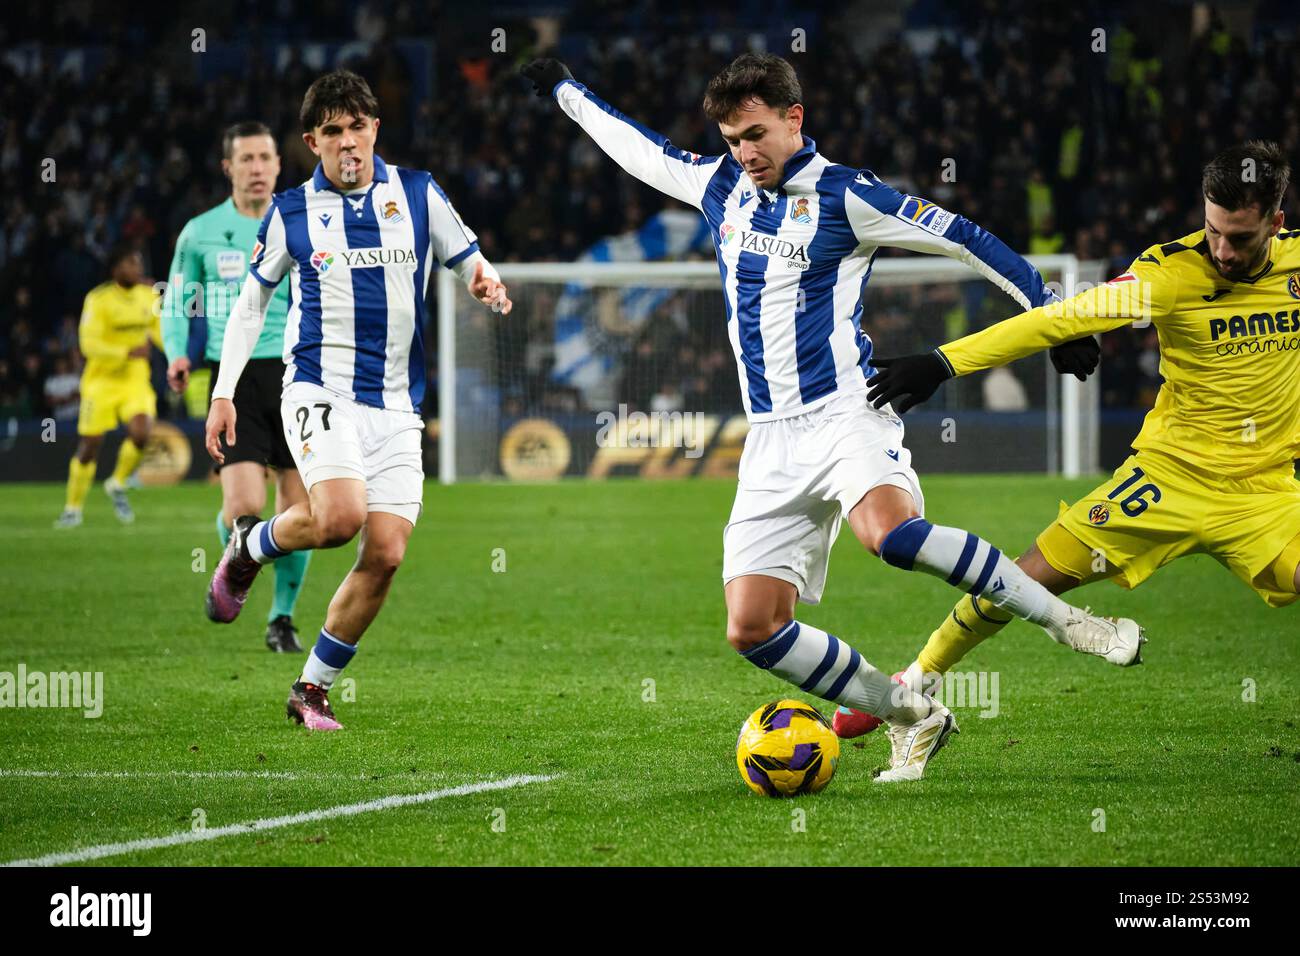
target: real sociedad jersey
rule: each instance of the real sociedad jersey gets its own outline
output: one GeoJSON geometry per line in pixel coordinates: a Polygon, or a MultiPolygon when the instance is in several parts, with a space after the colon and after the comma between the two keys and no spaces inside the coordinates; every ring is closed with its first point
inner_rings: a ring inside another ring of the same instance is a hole
{"type": "Polygon", "coordinates": [[[723,285],[727,323],[739,373],[744,408],[751,423],[802,414],[842,391],[865,391],[873,345],[861,328],[863,294],[876,253],[882,245],[947,255],[967,263],[1028,309],[1055,300],[1037,271],[998,239],[966,219],[919,198],[900,194],[868,171],[832,163],[816,152],[815,141],[804,135],[804,146],[788,159],[776,190],[759,190],[731,155],[705,157],[683,150],[610,106],[577,82],[564,79],[553,91],[560,105],[624,170],[663,192],[702,211],[711,229],[723,285]]]}
{"type": "Polygon", "coordinates": [[[373,181],[367,188],[345,192],[334,188],[319,165],[310,181],[276,195],[259,231],[249,271],[264,286],[275,287],[288,272],[290,280],[290,301],[284,336],[285,385],[299,381],[315,383],[367,406],[419,412],[425,388],[423,333],[426,286],[435,261],[450,268],[478,249],[476,236],[462,221],[430,173],[387,165],[375,155],[373,181]]]}

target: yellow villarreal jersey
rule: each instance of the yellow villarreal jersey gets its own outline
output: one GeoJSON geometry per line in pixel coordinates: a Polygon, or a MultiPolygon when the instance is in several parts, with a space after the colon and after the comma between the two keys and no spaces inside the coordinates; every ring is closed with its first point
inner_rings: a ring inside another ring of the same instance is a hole
{"type": "Polygon", "coordinates": [[[1146,250],[1122,276],[1063,302],[1038,308],[941,348],[957,375],[1001,364],[1059,342],[1149,319],[1158,332],[1164,383],[1133,447],[1162,452],[1189,464],[1227,477],[1240,477],[1283,467],[1290,469],[1300,454],[1300,231],[1283,231],[1271,240],[1267,263],[1250,278],[1230,283],[1209,262],[1203,231],[1146,250]]]}
{"type": "Polygon", "coordinates": [[[81,348],[87,360],[84,372],[85,378],[139,379],[147,381],[149,367],[147,359],[128,357],[131,351],[151,340],[161,349],[160,322],[157,295],[151,287],[141,284],[126,289],[114,282],[107,282],[93,289],[85,298],[79,333],[81,348]]]}

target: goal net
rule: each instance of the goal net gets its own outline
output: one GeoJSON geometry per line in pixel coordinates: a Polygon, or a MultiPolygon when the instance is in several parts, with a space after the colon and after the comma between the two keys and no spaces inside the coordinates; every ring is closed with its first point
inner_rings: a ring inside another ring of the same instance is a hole
{"type": "MultiPolygon", "coordinates": [[[[436,417],[437,473],[443,483],[479,479],[544,480],[567,476],[673,478],[734,475],[747,431],[717,266],[713,261],[674,262],[497,264],[515,306],[508,316],[488,311],[446,270],[439,271],[436,397],[426,408],[436,417]]],[[[1048,472],[1074,476],[1098,471],[1097,376],[1085,383],[1054,373],[1045,352],[1005,368],[951,380],[928,402],[906,415],[906,440],[918,472],[1048,472]]],[[[937,257],[878,258],[864,296],[863,329],[871,336],[877,356],[913,354],[1018,313],[1014,300],[958,261],[937,257]]],[[[1101,279],[1100,264],[1081,263],[1071,255],[1029,257],[1051,286],[1066,297],[1101,279]]]]}

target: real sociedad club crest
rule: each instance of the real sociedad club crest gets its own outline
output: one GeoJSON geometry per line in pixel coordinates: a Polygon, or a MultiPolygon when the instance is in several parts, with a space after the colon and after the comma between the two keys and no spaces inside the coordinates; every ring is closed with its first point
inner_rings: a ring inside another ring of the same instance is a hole
{"type": "Polygon", "coordinates": [[[1287,288],[1289,293],[1293,298],[1300,299],[1300,273],[1293,273],[1288,277],[1287,284],[1287,288]]]}
{"type": "Polygon", "coordinates": [[[809,200],[806,198],[799,198],[792,207],[790,213],[790,220],[797,222],[807,224],[812,222],[812,217],[809,210],[809,200]]]}
{"type": "Polygon", "coordinates": [[[334,263],[334,257],[332,252],[326,251],[314,251],[310,260],[312,266],[322,275],[328,272],[334,263]]]}
{"type": "Polygon", "coordinates": [[[392,223],[400,223],[404,218],[399,211],[396,202],[392,201],[388,201],[384,206],[382,217],[385,221],[392,223]]]}

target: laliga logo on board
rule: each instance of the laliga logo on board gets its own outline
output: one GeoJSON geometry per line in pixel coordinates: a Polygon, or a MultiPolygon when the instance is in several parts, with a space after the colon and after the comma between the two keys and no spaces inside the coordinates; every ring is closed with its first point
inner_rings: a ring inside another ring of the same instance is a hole
{"type": "Polygon", "coordinates": [[[323,274],[327,273],[334,263],[334,257],[332,253],[328,251],[314,251],[310,260],[311,264],[319,273],[323,274]]]}
{"type": "Polygon", "coordinates": [[[728,245],[736,234],[736,230],[734,226],[729,224],[724,223],[719,230],[722,245],[728,245]]]}

